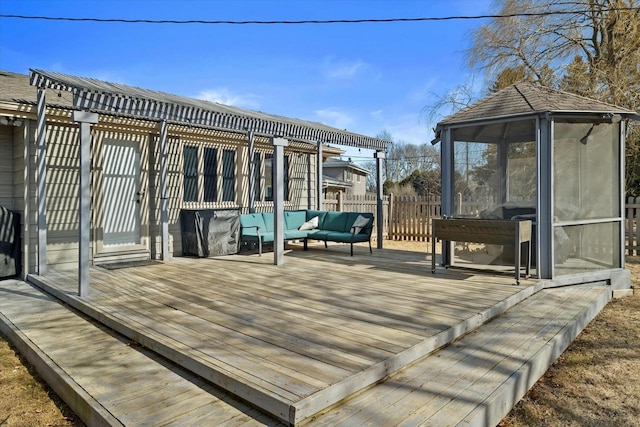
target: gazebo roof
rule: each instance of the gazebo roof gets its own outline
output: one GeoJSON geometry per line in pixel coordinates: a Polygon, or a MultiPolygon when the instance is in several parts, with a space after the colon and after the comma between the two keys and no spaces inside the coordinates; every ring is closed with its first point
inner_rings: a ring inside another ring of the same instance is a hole
{"type": "Polygon", "coordinates": [[[437,129],[447,126],[505,118],[532,115],[543,113],[605,113],[635,116],[635,112],[613,105],[566,92],[549,88],[528,82],[520,82],[507,87],[447,117],[438,123],[437,129]]]}
{"type": "Polygon", "coordinates": [[[270,136],[279,136],[301,141],[311,141],[359,147],[377,150],[383,150],[391,142],[331,127],[321,123],[258,112],[198,99],[191,98],[115,83],[52,72],[32,69],[30,75],[31,85],[73,92],[74,107],[101,112],[154,120],[166,120],[171,122],[234,131],[253,131],[259,134],[270,136]]]}

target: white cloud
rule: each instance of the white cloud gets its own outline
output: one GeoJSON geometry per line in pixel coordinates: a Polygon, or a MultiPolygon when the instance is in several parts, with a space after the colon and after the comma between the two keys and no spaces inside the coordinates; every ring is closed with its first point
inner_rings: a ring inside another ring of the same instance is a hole
{"type": "Polygon", "coordinates": [[[259,97],[256,95],[235,93],[227,88],[217,88],[200,91],[196,97],[196,98],[231,106],[234,106],[242,108],[257,109],[260,107],[259,97]]]}
{"type": "Polygon", "coordinates": [[[367,64],[360,60],[345,62],[337,62],[330,58],[325,60],[325,76],[330,79],[341,79],[339,80],[351,79],[355,77],[366,68],[367,64]]]}
{"type": "Polygon", "coordinates": [[[431,126],[422,120],[419,113],[414,113],[395,115],[387,113],[384,119],[377,121],[368,123],[368,129],[363,129],[364,135],[374,136],[385,130],[391,135],[396,143],[401,142],[414,144],[418,145],[428,143],[433,137],[433,132],[430,130],[431,126]]]}
{"type": "Polygon", "coordinates": [[[339,129],[348,129],[350,125],[354,122],[354,119],[347,113],[340,110],[336,108],[326,108],[328,109],[316,110],[314,112],[321,122],[329,126],[335,127],[339,129]]]}
{"type": "Polygon", "coordinates": [[[378,110],[370,112],[371,117],[372,117],[377,120],[382,120],[383,118],[383,112],[385,112],[381,109],[379,110],[378,110]]]}

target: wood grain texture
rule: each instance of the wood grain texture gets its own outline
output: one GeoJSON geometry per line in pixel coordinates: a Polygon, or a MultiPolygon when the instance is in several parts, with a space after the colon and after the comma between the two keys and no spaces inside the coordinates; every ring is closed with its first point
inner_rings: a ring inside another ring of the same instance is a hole
{"type": "Polygon", "coordinates": [[[307,251],[296,248],[287,253],[285,265],[276,268],[267,257],[240,255],[203,259],[178,258],[164,264],[109,271],[95,267],[91,272],[90,297],[81,299],[74,296],[77,277],[75,271],[53,272],[46,277],[34,277],[34,281],[71,305],[146,346],[287,422],[298,422],[375,383],[481,324],[535,292],[540,286],[531,280],[523,287],[514,287],[509,277],[471,274],[459,271],[448,272],[435,278],[428,274],[428,257],[421,253],[382,249],[369,256],[367,248],[357,247],[354,258],[348,256],[349,245],[313,246],[307,251]]]}
{"type": "Polygon", "coordinates": [[[126,339],[74,312],[40,291],[23,282],[15,281],[0,282],[0,328],[37,369],[50,385],[88,425],[187,425],[192,422],[201,425],[230,425],[244,423],[251,425],[277,425],[273,419],[230,397],[219,389],[155,354],[129,343],[126,339]]]}

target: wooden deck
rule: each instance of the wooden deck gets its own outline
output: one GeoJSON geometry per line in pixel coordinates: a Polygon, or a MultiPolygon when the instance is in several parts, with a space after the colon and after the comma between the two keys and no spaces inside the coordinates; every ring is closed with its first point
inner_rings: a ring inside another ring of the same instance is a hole
{"type": "Polygon", "coordinates": [[[0,281],[0,331],[9,338],[19,351],[81,419],[89,426],[210,426],[283,425],[257,409],[235,399],[217,387],[150,351],[130,343],[127,339],[73,311],[58,301],[26,283],[16,280],[0,281]]]}
{"type": "Polygon", "coordinates": [[[473,274],[459,270],[438,270],[435,276],[430,273],[428,256],[422,253],[377,249],[372,256],[364,248],[357,248],[355,257],[349,257],[347,246],[335,245],[327,249],[312,246],[305,252],[298,248],[287,253],[284,266],[274,267],[272,255],[239,255],[205,259],[178,258],[163,264],[109,271],[99,268],[92,268],[90,296],[83,299],[77,298],[77,274],[73,272],[51,272],[45,277],[32,276],[32,281],[77,309],[284,421],[295,424],[373,384],[494,317],[539,290],[541,285],[534,281],[524,281],[521,286],[514,286],[511,275],[473,274]]]}

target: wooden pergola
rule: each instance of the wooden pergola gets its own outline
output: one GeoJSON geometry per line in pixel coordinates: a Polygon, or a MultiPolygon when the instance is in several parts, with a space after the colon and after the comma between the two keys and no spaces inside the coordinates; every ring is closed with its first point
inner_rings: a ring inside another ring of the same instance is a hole
{"type": "Polygon", "coordinates": [[[255,178],[253,159],[255,135],[270,138],[274,151],[274,228],[275,234],[274,265],[283,264],[284,246],[283,223],[284,199],[284,149],[290,141],[304,142],[317,145],[317,208],[321,208],[322,192],[322,155],[323,145],[328,143],[374,150],[377,161],[377,212],[378,248],[382,247],[383,212],[382,205],[382,162],[389,141],[357,134],[318,123],[257,112],[205,101],[113,83],[41,70],[31,69],[30,74],[30,84],[37,87],[37,123],[36,142],[37,146],[38,254],[38,274],[46,275],[46,245],[47,239],[46,216],[46,89],[72,92],[73,108],[72,120],[78,123],[80,128],[79,221],[79,296],[87,295],[89,290],[90,204],[90,157],[91,125],[98,123],[100,114],[105,115],[157,122],[160,146],[160,183],[162,258],[167,260],[169,243],[167,189],[167,128],[169,124],[207,128],[246,135],[249,153],[249,210],[253,211],[255,178]]]}

